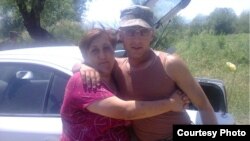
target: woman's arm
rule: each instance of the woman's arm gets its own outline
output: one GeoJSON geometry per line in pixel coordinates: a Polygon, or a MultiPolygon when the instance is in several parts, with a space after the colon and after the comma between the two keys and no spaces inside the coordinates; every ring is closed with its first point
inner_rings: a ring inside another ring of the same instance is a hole
{"type": "Polygon", "coordinates": [[[135,101],[133,100],[125,101],[115,96],[110,97],[105,99],[96,101],[86,107],[89,111],[105,116],[118,119],[131,120],[139,119],[144,118],[155,116],[163,113],[171,111],[175,111],[178,112],[183,110],[183,105],[184,107],[185,103],[182,99],[181,93],[180,91],[176,91],[170,98],[161,100],[153,101],[135,101]]]}
{"type": "Polygon", "coordinates": [[[212,107],[209,101],[204,92],[198,83],[191,74],[184,62],[177,56],[175,55],[167,55],[167,60],[166,58],[165,66],[167,73],[177,84],[182,91],[187,95],[190,100],[198,109],[200,113],[202,120],[204,124],[217,124],[217,120],[212,107]]]}
{"type": "MultiPolygon", "coordinates": [[[[170,111],[182,111],[189,101],[188,97],[183,96],[182,92],[179,91],[174,93],[172,98],[158,101],[125,101],[120,99],[116,97],[109,98],[99,101],[97,101],[87,107],[87,109],[91,111],[92,112],[102,115],[114,118],[130,120],[149,117],[161,114],[170,111]]],[[[88,81],[86,82],[89,86],[93,86],[93,79],[94,79],[96,83],[96,77],[98,72],[91,68],[83,64],[81,66],[80,74],[81,72],[81,77],[84,81],[82,82],[88,81]]],[[[117,60],[118,62],[121,60],[117,60]]]]}

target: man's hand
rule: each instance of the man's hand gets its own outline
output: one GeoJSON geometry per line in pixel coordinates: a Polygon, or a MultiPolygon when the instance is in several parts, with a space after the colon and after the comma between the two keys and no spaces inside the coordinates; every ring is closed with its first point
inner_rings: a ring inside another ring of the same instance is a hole
{"type": "Polygon", "coordinates": [[[80,69],[81,77],[83,81],[85,86],[89,89],[93,89],[95,90],[96,88],[100,86],[100,76],[99,72],[98,72],[93,68],[84,64],[82,64],[80,69]]]}

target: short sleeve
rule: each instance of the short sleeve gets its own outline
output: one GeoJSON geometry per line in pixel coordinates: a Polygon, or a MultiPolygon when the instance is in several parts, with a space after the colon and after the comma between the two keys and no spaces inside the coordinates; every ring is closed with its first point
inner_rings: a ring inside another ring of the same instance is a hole
{"type": "Polygon", "coordinates": [[[77,108],[81,108],[86,107],[90,104],[98,100],[104,99],[110,97],[115,95],[110,91],[109,91],[105,85],[101,85],[101,87],[94,91],[95,90],[88,90],[88,88],[83,86],[85,85],[84,84],[81,78],[80,72],[77,72],[71,77],[67,85],[66,92],[67,97],[68,95],[68,100],[70,100],[70,103],[74,105],[76,109],[77,108]]]}

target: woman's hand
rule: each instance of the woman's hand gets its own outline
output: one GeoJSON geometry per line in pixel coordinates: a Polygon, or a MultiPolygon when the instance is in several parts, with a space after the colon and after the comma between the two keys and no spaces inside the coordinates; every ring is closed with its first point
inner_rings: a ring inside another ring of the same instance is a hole
{"type": "Polygon", "coordinates": [[[188,107],[191,102],[189,98],[186,94],[181,91],[180,91],[179,95],[180,95],[182,100],[184,103],[183,107],[186,109],[187,107],[188,109],[188,107]]]}
{"type": "Polygon", "coordinates": [[[187,108],[190,102],[190,99],[187,97],[188,96],[181,91],[180,90],[176,90],[169,99],[172,103],[173,104],[172,107],[172,111],[178,112],[182,111],[186,108],[187,108]]]}

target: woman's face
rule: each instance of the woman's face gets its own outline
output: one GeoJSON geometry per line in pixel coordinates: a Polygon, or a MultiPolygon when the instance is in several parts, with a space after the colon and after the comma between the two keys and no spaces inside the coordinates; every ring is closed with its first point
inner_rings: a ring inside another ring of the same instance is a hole
{"type": "Polygon", "coordinates": [[[101,35],[94,39],[90,45],[86,53],[85,54],[85,61],[90,65],[96,69],[102,75],[110,75],[112,71],[114,64],[115,60],[114,57],[114,49],[109,40],[107,36],[108,35],[102,34],[101,35]]]}

